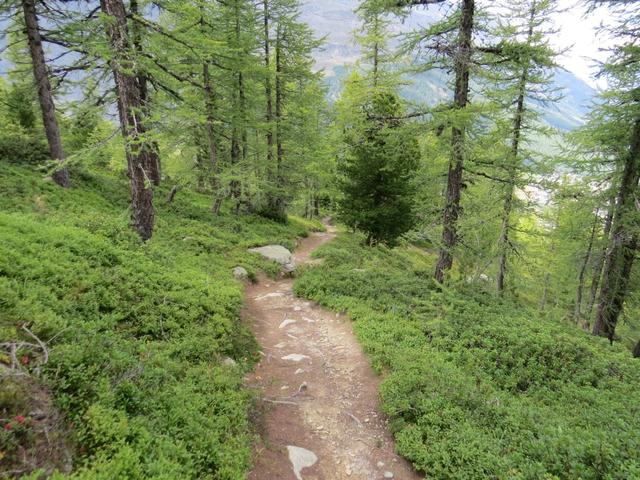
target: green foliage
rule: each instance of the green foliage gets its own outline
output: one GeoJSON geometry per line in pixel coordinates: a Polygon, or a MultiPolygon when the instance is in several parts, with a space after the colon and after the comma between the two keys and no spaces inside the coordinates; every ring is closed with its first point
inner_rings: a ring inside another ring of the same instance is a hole
{"type": "MultiPolygon", "coordinates": [[[[365,117],[358,122],[351,123],[345,131],[344,138],[348,150],[338,164],[339,184],[341,195],[338,205],[339,217],[348,226],[365,232],[369,243],[395,243],[398,237],[409,230],[415,222],[413,197],[415,190],[413,176],[418,168],[420,153],[413,131],[402,126],[396,118],[402,114],[400,101],[396,94],[377,90],[364,105],[356,106],[365,117]]],[[[352,81],[357,82],[359,77],[353,76],[352,81]]]]}
{"type": "Polygon", "coordinates": [[[386,374],[381,389],[383,408],[390,415],[399,451],[430,478],[447,479],[499,478],[504,479],[619,479],[636,478],[640,473],[638,457],[640,407],[635,399],[640,383],[637,363],[622,346],[610,348],[604,340],[595,338],[561,322],[546,319],[533,310],[498,300],[473,284],[460,285],[454,290],[435,288],[430,278],[435,258],[413,247],[392,250],[382,247],[362,249],[359,237],[346,234],[316,254],[326,259],[320,267],[305,271],[295,284],[296,293],[345,312],[354,320],[356,333],[377,369],[386,374]]]}
{"type": "Polygon", "coordinates": [[[0,135],[0,161],[7,163],[15,163],[33,165],[41,165],[49,160],[49,153],[47,145],[40,139],[16,129],[16,131],[8,133],[2,132],[0,135]]]}
{"type": "MultiPolygon", "coordinates": [[[[218,217],[211,216],[209,198],[184,189],[171,205],[161,205],[156,237],[142,245],[129,227],[127,189],[123,181],[111,177],[77,172],[74,188],[65,192],[26,169],[5,165],[0,173],[0,223],[0,334],[3,341],[24,338],[19,326],[25,324],[50,346],[50,359],[41,376],[73,430],[77,468],[71,478],[243,479],[250,463],[251,434],[247,414],[251,396],[242,388],[242,376],[256,358],[255,340],[239,321],[243,287],[232,278],[232,267],[243,264],[251,273],[260,267],[273,272],[276,267],[245,251],[249,247],[271,242],[292,246],[296,237],[304,235],[312,222],[292,218],[286,227],[254,216],[240,217],[224,213],[218,217]],[[221,360],[228,356],[238,361],[235,367],[222,366],[221,360]]],[[[4,406],[9,399],[0,397],[4,406]]]]}

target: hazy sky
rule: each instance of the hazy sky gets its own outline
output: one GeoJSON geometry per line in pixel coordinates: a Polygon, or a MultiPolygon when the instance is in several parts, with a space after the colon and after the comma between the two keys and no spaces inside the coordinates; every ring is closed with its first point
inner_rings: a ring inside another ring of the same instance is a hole
{"type": "Polygon", "coordinates": [[[585,16],[585,8],[575,0],[557,0],[562,10],[567,9],[566,11],[557,15],[556,22],[557,26],[560,30],[555,42],[559,48],[572,47],[560,60],[561,64],[566,68],[591,85],[603,87],[604,81],[595,81],[592,77],[596,70],[594,60],[605,60],[607,55],[601,50],[612,45],[612,41],[602,34],[598,34],[597,27],[602,23],[607,23],[610,17],[606,9],[601,8],[585,16]]]}

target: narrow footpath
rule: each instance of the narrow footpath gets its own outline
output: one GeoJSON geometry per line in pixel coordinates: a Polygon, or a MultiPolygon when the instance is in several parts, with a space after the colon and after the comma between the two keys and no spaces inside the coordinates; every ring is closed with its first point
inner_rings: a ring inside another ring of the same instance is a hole
{"type": "MultiPolygon", "coordinates": [[[[375,374],[356,340],[350,323],[345,316],[330,312],[311,302],[296,298],[293,293],[293,280],[289,278],[274,280],[262,275],[258,283],[247,287],[243,317],[252,328],[261,346],[262,360],[246,381],[247,386],[258,390],[262,407],[256,420],[261,438],[254,454],[255,467],[249,476],[249,480],[366,480],[389,479],[410,480],[423,478],[414,472],[407,462],[394,453],[394,445],[385,417],[379,412],[378,397],[379,377],[375,374]]],[[[335,230],[329,226],[327,233],[315,233],[300,243],[294,255],[298,266],[310,262],[310,253],[335,237],[335,230]]]]}

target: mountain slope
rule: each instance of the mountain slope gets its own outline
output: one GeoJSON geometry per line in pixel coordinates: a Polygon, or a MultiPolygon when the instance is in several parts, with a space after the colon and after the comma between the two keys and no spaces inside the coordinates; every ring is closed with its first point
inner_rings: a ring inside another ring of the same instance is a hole
{"type": "MultiPolygon", "coordinates": [[[[315,30],[318,36],[325,38],[325,46],[315,54],[317,67],[325,70],[330,99],[336,99],[340,92],[342,80],[347,76],[349,67],[357,61],[359,54],[358,48],[353,38],[353,32],[360,26],[354,11],[359,2],[355,0],[327,0],[322,2],[308,1],[304,4],[301,18],[315,30]]],[[[585,82],[570,72],[558,68],[553,87],[563,92],[564,98],[555,104],[538,106],[544,119],[548,124],[561,130],[567,131],[582,125],[589,106],[597,92],[585,82]]],[[[409,77],[411,84],[404,88],[403,95],[411,101],[433,105],[449,99],[451,89],[447,88],[448,74],[434,70],[409,77]]],[[[418,9],[403,22],[394,24],[392,30],[396,33],[404,32],[437,19],[441,15],[438,8],[428,9],[418,9]]]]}

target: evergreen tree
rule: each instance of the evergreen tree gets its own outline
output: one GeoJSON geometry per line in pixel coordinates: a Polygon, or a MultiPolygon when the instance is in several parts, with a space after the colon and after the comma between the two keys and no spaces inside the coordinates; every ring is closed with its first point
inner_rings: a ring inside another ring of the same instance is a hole
{"type": "Polygon", "coordinates": [[[420,153],[415,132],[402,123],[403,107],[397,92],[398,82],[397,74],[391,73],[385,54],[386,50],[388,22],[375,2],[363,2],[358,11],[363,23],[362,31],[356,36],[362,47],[361,67],[365,74],[354,73],[346,84],[344,94],[338,106],[339,115],[338,128],[343,131],[343,140],[346,150],[338,161],[339,188],[341,195],[338,205],[340,219],[348,225],[365,233],[369,244],[381,242],[393,245],[399,236],[407,232],[415,223],[414,203],[415,185],[413,178],[420,162],[420,153]]]}
{"type": "MultiPolygon", "coordinates": [[[[617,134],[611,138],[620,140],[624,146],[620,150],[618,175],[615,179],[617,201],[614,208],[609,249],[605,263],[597,313],[593,331],[594,335],[604,335],[612,342],[615,336],[616,326],[627,296],[634,260],[638,246],[640,231],[640,217],[637,211],[637,195],[640,178],[640,99],[638,95],[640,73],[638,65],[639,52],[636,46],[640,21],[640,7],[634,6],[613,12],[617,21],[611,31],[621,42],[611,53],[610,58],[603,66],[601,74],[607,77],[610,87],[603,98],[604,102],[599,108],[605,123],[602,128],[616,129],[617,134]]],[[[605,2],[615,5],[620,2],[605,2]]]]}
{"type": "Polygon", "coordinates": [[[549,44],[549,36],[556,33],[550,25],[551,19],[557,8],[555,3],[548,0],[522,0],[504,5],[506,22],[501,23],[496,33],[500,40],[494,50],[501,57],[487,73],[494,89],[488,92],[488,96],[498,107],[495,125],[508,139],[509,149],[504,159],[496,161],[499,172],[496,177],[503,186],[501,224],[498,242],[498,261],[497,286],[499,292],[504,293],[509,259],[512,248],[511,232],[514,222],[515,189],[522,185],[522,173],[531,173],[539,155],[527,146],[541,134],[551,136],[553,132],[542,125],[533,102],[545,104],[559,100],[559,94],[552,86],[556,65],[555,60],[556,54],[549,44]],[[512,117],[504,126],[503,121],[505,112],[512,117]]]}
{"type": "Polygon", "coordinates": [[[101,0],[100,8],[109,21],[107,25],[107,33],[111,49],[110,63],[113,71],[117,92],[118,111],[122,133],[125,141],[129,176],[131,180],[132,206],[132,215],[134,227],[144,241],[152,237],[154,222],[153,191],[148,173],[155,167],[156,158],[151,154],[152,150],[147,144],[144,114],[145,108],[141,94],[138,74],[135,59],[138,54],[131,43],[125,6],[121,0],[101,0]]]}

